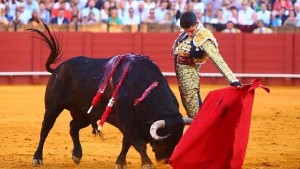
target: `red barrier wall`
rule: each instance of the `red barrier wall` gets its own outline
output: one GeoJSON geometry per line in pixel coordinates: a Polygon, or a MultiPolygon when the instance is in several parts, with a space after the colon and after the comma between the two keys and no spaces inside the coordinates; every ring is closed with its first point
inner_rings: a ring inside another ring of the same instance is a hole
{"type": "MultiPolygon", "coordinates": [[[[300,58],[300,34],[273,34],[269,35],[237,34],[229,34],[215,33],[218,42],[220,52],[234,73],[283,74],[300,74],[300,58]]],[[[173,63],[173,58],[170,54],[172,44],[178,33],[100,33],[78,32],[62,32],[60,36],[63,49],[63,60],[76,56],[84,55],[96,58],[103,58],[125,53],[133,53],[149,55],[158,65],[163,72],[174,72],[173,63]]],[[[0,32],[0,50],[1,54],[0,61],[1,65],[0,72],[45,71],[44,65],[50,52],[46,45],[35,37],[38,35],[28,32],[0,32]]],[[[0,84],[39,83],[46,83],[49,76],[39,76],[0,76],[0,84]]],[[[262,78],[265,83],[275,85],[300,85],[299,78],[262,78]]],[[[202,83],[226,83],[223,77],[202,77],[202,83]]],[[[202,66],[201,72],[212,73],[217,73],[217,70],[210,61],[202,66]]],[[[251,77],[247,78],[239,78],[247,82],[251,77]]]]}

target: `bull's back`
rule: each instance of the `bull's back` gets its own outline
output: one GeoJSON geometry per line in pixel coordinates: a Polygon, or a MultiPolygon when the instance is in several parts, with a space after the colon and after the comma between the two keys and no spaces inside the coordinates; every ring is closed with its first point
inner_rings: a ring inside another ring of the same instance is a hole
{"type": "Polygon", "coordinates": [[[63,101],[61,101],[64,105],[77,104],[84,104],[85,101],[90,100],[90,97],[94,95],[97,92],[100,79],[103,77],[104,71],[104,66],[109,59],[99,59],[91,58],[80,56],[65,61],[58,66],[52,74],[50,78],[47,86],[46,95],[46,101],[52,99],[50,100],[59,99],[63,101]]]}

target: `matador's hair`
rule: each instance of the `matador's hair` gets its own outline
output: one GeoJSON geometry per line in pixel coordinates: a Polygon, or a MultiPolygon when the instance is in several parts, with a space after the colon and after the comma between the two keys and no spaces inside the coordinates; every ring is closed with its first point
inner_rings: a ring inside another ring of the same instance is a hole
{"type": "Polygon", "coordinates": [[[183,28],[190,28],[190,27],[195,25],[196,24],[198,19],[197,18],[195,14],[193,13],[195,12],[187,11],[189,12],[185,12],[181,15],[180,20],[180,26],[183,28]]]}

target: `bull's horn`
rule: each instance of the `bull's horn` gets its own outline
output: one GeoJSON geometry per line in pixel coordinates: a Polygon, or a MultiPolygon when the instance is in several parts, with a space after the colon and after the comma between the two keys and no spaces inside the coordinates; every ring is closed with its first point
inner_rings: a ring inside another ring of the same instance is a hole
{"type": "Polygon", "coordinates": [[[169,134],[165,136],[161,136],[157,135],[157,130],[160,128],[164,128],[165,126],[165,121],[163,120],[159,120],[155,122],[151,125],[150,130],[150,135],[151,135],[153,139],[158,140],[158,141],[163,140],[170,136],[170,134],[169,134]]]}
{"type": "Polygon", "coordinates": [[[182,118],[185,125],[190,125],[193,121],[193,119],[191,118],[184,117],[182,118]]]}

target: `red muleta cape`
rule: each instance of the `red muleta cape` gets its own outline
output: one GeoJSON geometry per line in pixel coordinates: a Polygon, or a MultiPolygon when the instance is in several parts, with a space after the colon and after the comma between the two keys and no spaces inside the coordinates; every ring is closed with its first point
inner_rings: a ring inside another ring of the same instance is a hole
{"type": "Polygon", "coordinates": [[[203,103],[202,107],[176,147],[169,161],[170,165],[175,169],[241,169],[243,164],[248,142],[252,108],[254,97],[254,92],[256,88],[261,87],[270,93],[270,90],[266,87],[260,85],[260,81],[257,79],[248,84],[244,85],[242,89],[239,89],[235,87],[229,87],[209,92],[203,103]]]}

